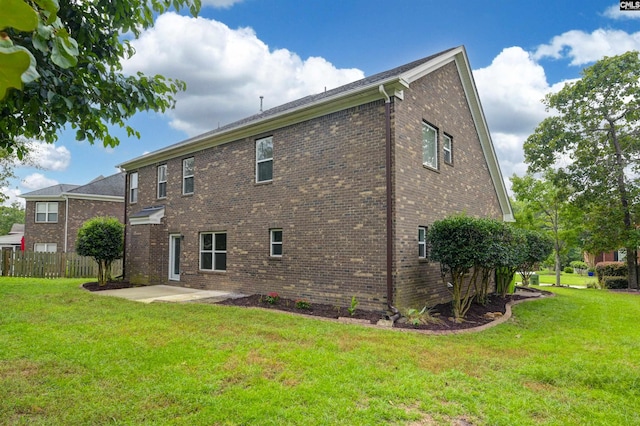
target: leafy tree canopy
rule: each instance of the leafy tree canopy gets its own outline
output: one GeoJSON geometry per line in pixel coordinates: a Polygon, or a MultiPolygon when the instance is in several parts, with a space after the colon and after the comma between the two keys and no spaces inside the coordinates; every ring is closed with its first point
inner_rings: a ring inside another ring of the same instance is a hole
{"type": "Polygon", "coordinates": [[[7,235],[11,229],[13,224],[25,224],[25,210],[19,203],[15,202],[10,206],[0,206],[0,235],[7,235]]]}
{"type": "Polygon", "coordinates": [[[134,76],[127,76],[122,73],[121,62],[134,54],[129,38],[139,36],[143,30],[153,26],[155,15],[171,9],[188,8],[194,17],[199,11],[201,0],[99,0],[88,2],[57,0],[5,0],[0,16],[0,90],[21,85],[16,82],[16,73],[21,73],[23,90],[9,89],[0,104],[0,148],[21,158],[26,150],[14,142],[19,135],[52,143],[57,140],[58,132],[67,124],[75,130],[77,140],[100,141],[106,146],[117,146],[120,140],[109,132],[110,124],[124,128],[129,136],[141,136],[125,122],[137,112],[149,110],[163,112],[175,105],[175,93],[185,88],[185,83],[160,76],[146,76],[140,73],[134,76]]]}
{"type": "Polygon", "coordinates": [[[548,95],[544,101],[548,108],[555,110],[557,114],[544,120],[524,144],[525,160],[529,165],[530,172],[539,172],[552,168],[558,168],[557,176],[571,189],[572,200],[581,205],[588,211],[598,211],[599,220],[615,222],[609,225],[620,229],[618,244],[628,248],[629,286],[637,287],[635,270],[637,235],[635,228],[638,222],[634,209],[640,199],[640,85],[640,59],[637,52],[633,51],[614,57],[606,57],[582,71],[582,79],[566,86],[557,93],[548,95]]]}
{"type": "Polygon", "coordinates": [[[99,265],[99,275],[98,280],[101,285],[106,283],[111,263],[122,256],[123,252],[124,236],[124,225],[113,217],[96,217],[85,222],[78,231],[76,245],[76,251],[79,255],[93,257],[99,265]]]}

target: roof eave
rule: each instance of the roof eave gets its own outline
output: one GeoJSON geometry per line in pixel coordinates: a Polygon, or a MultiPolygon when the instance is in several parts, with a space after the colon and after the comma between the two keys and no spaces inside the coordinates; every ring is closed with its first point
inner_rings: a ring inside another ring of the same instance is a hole
{"type": "Polygon", "coordinates": [[[180,144],[165,148],[136,158],[118,165],[122,170],[128,171],[176,157],[192,154],[203,149],[248,137],[264,134],[285,126],[291,125],[380,99],[384,96],[379,93],[379,86],[384,85],[386,91],[395,96],[401,96],[401,91],[408,87],[408,83],[401,78],[397,76],[349,91],[324,98],[313,103],[308,104],[273,115],[218,132],[203,134],[187,140],[180,144]]]}

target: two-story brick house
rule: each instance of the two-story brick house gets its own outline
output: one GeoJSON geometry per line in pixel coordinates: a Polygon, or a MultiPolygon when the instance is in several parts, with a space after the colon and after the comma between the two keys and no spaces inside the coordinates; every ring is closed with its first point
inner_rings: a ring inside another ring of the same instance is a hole
{"type": "Polygon", "coordinates": [[[105,178],[101,176],[85,185],[60,184],[27,193],[20,196],[26,200],[25,215],[24,247],[28,251],[55,252],[74,252],[78,230],[86,220],[98,216],[114,216],[124,223],[125,193],[125,173],[118,173],[105,178]]]}
{"type": "Polygon", "coordinates": [[[134,283],[165,284],[263,294],[274,291],[283,296],[345,306],[354,295],[363,308],[382,309],[389,303],[399,307],[418,306],[450,299],[437,263],[430,262],[425,233],[432,222],[455,213],[512,220],[511,208],[464,48],[458,47],[317,95],[308,96],[121,164],[127,175],[125,277],[134,283]]]}

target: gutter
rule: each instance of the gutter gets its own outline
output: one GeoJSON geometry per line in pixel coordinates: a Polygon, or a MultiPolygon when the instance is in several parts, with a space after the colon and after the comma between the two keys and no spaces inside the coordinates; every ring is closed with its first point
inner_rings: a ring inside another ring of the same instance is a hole
{"type": "Polygon", "coordinates": [[[385,90],[384,85],[380,83],[379,92],[385,97],[385,116],[386,138],[385,142],[386,150],[385,168],[386,190],[386,261],[387,305],[392,314],[389,318],[393,323],[400,317],[400,313],[398,309],[393,306],[393,220],[392,216],[393,212],[392,174],[391,129],[391,102],[390,97],[385,90]]]}

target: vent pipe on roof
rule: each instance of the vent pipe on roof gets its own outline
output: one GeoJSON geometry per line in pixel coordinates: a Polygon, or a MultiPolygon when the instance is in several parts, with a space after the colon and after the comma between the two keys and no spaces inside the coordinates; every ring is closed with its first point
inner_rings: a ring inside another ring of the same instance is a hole
{"type": "Polygon", "coordinates": [[[263,111],[263,99],[264,97],[262,95],[258,98],[260,98],[260,113],[264,112],[263,111]]]}
{"type": "Polygon", "coordinates": [[[390,108],[391,104],[390,96],[387,93],[382,83],[379,87],[379,91],[385,98],[385,119],[386,135],[385,139],[386,151],[385,170],[386,168],[386,254],[387,298],[387,305],[392,314],[389,318],[394,323],[400,316],[399,310],[393,306],[393,239],[394,235],[393,228],[393,220],[392,215],[393,211],[392,204],[393,199],[392,186],[392,176],[391,129],[391,112],[390,108]]]}

